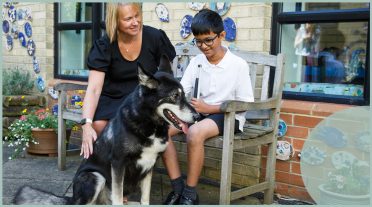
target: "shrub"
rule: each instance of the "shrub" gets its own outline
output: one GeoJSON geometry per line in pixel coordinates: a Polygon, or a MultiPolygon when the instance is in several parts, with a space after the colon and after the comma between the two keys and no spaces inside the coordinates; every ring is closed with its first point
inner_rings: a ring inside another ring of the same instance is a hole
{"type": "Polygon", "coordinates": [[[31,76],[30,72],[21,70],[17,67],[14,69],[3,70],[3,95],[26,95],[31,93],[33,89],[34,85],[34,82],[31,76]]]}

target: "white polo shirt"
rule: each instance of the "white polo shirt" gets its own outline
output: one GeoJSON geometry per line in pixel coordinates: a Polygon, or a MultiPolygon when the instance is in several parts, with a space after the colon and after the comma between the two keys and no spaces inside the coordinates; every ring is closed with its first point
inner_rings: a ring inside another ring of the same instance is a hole
{"type": "MultiPolygon", "coordinates": [[[[254,98],[251,83],[249,72],[249,67],[246,61],[232,53],[227,48],[227,50],[222,60],[216,65],[209,63],[209,62],[204,54],[200,54],[191,59],[189,64],[182,78],[181,83],[187,96],[193,93],[196,79],[199,73],[199,78],[200,98],[204,100],[207,104],[214,105],[218,105],[227,100],[236,100],[248,102],[253,102],[254,98]]],[[[236,118],[239,122],[239,128],[242,132],[245,121],[245,112],[241,113],[237,113],[236,118]]]]}

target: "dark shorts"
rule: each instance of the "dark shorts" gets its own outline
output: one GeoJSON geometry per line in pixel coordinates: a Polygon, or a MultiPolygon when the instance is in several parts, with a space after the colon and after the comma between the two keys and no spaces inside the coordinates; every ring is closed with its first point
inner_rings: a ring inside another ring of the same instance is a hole
{"type": "MultiPolygon", "coordinates": [[[[208,118],[212,120],[217,124],[219,131],[219,135],[223,135],[224,129],[224,114],[209,114],[211,115],[203,116],[203,114],[201,120],[204,119],[208,118]]],[[[239,122],[240,121],[236,120],[235,121],[234,133],[240,132],[239,127],[239,122]]]]}
{"type": "Polygon", "coordinates": [[[107,96],[101,95],[98,102],[95,114],[93,119],[94,121],[99,120],[109,120],[113,118],[116,114],[119,108],[125,99],[127,97],[125,96],[122,98],[112,98],[107,96]]]}

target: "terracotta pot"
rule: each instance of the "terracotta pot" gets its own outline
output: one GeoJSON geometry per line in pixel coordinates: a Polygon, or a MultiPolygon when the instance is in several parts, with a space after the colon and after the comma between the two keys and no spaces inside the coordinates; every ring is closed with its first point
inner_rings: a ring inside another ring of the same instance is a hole
{"type": "Polygon", "coordinates": [[[58,137],[56,131],[53,129],[32,129],[32,135],[35,141],[39,143],[40,144],[36,144],[30,143],[28,148],[27,149],[28,153],[39,154],[47,154],[51,156],[53,156],[57,155],[58,151],[58,137]]]}

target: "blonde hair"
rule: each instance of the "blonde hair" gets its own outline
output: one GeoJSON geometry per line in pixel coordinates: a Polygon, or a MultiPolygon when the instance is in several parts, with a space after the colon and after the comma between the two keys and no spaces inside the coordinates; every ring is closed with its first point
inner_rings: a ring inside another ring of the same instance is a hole
{"type": "Polygon", "coordinates": [[[108,3],[106,7],[106,32],[110,40],[110,44],[111,43],[117,39],[118,15],[118,11],[121,6],[130,5],[137,7],[140,12],[141,16],[142,14],[142,3],[136,2],[131,2],[127,3],[108,3]]]}

